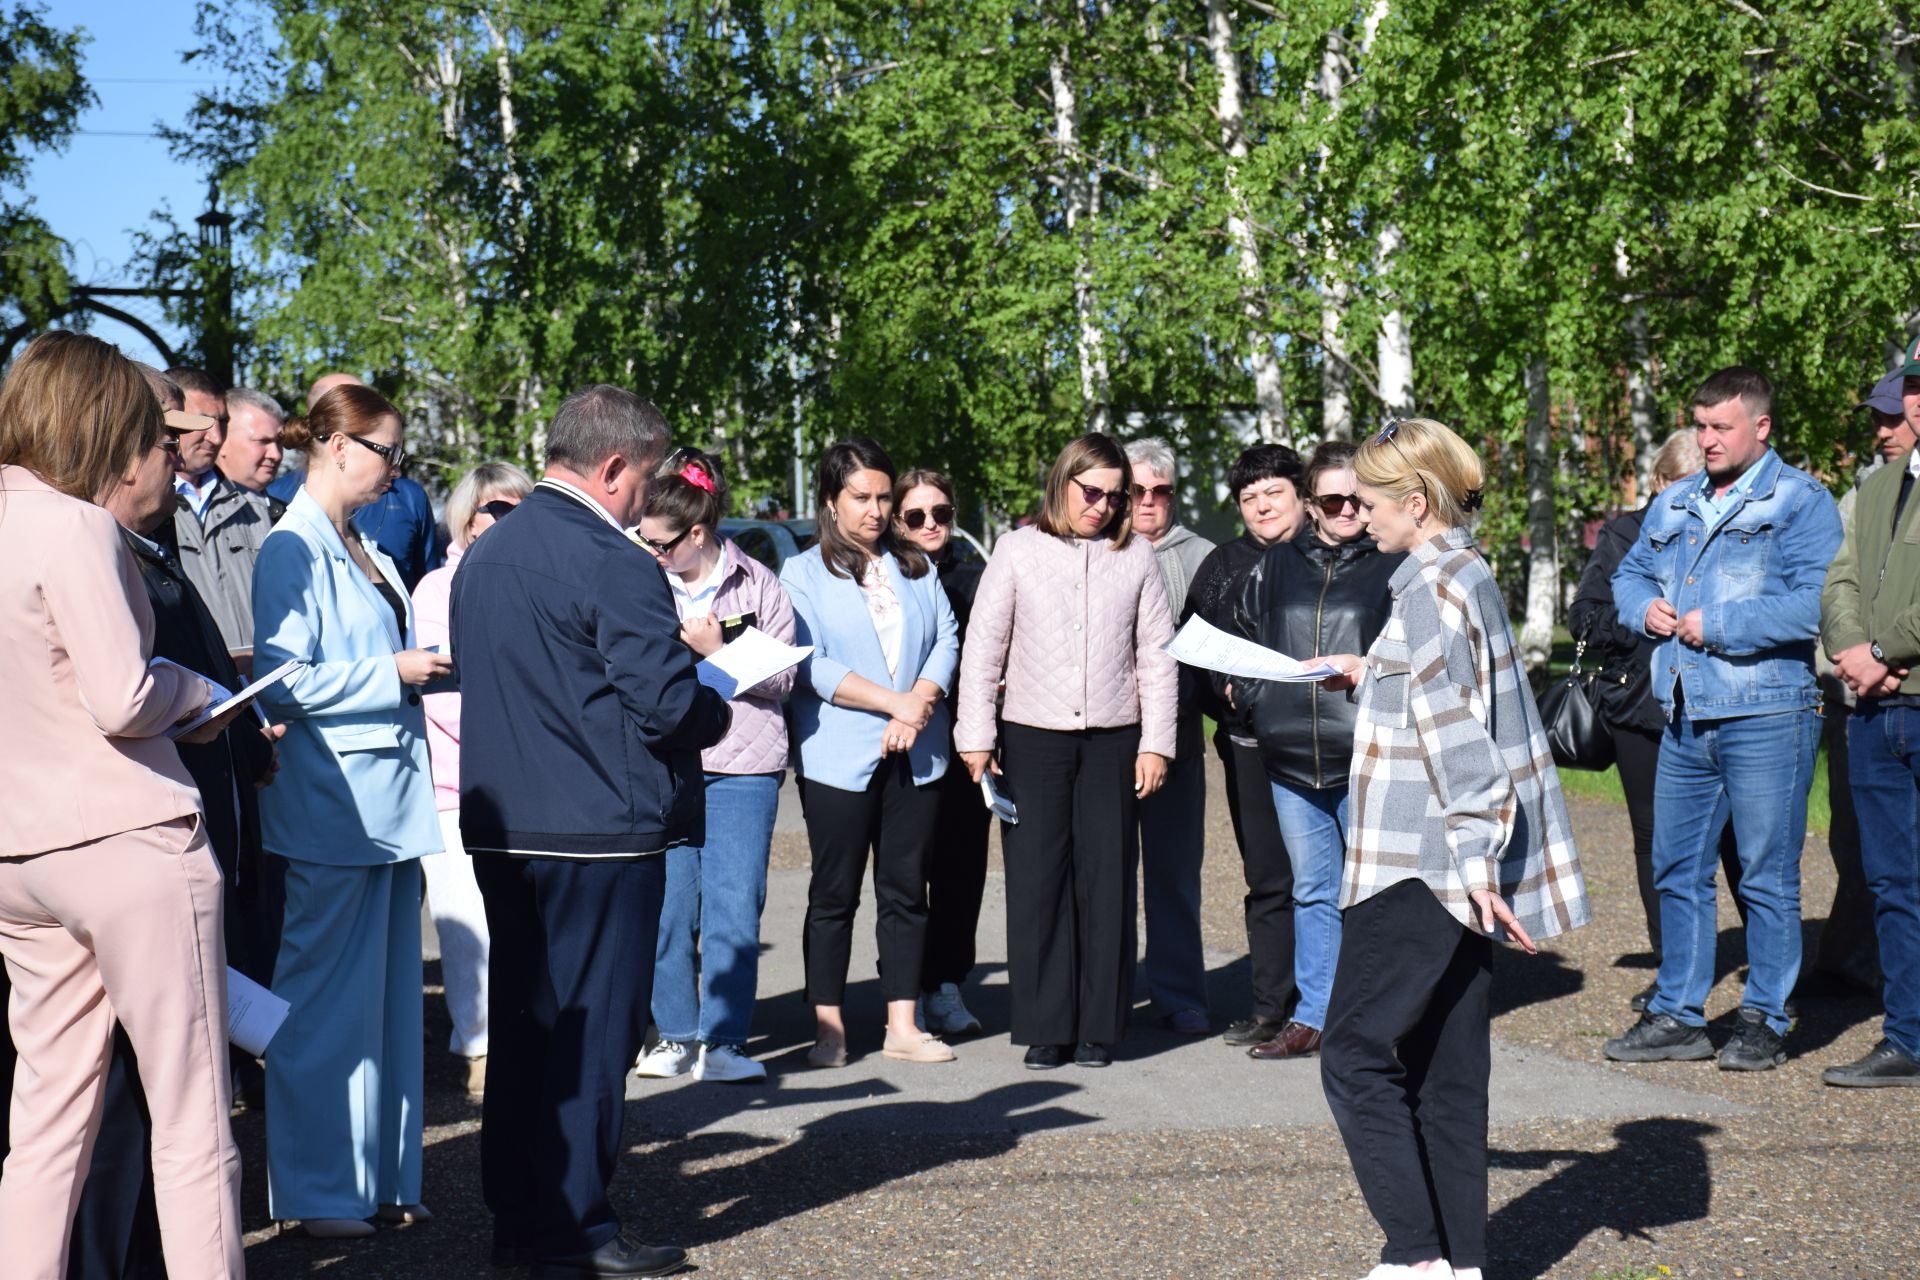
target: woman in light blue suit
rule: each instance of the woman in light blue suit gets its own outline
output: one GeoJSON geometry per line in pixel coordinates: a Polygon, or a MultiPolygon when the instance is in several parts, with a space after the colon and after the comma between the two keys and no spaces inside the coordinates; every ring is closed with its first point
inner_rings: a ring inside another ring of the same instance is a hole
{"type": "Polygon", "coordinates": [[[819,479],[819,543],[783,564],[781,578],[794,606],[798,643],[815,648],[800,670],[792,698],[802,801],[811,850],[812,872],[803,938],[808,1000],[816,1007],[816,1042],[807,1059],[815,1067],[838,1067],[848,1061],[842,1012],[855,914],[870,849],[873,853],[880,977],[887,1008],[884,1056],[914,1062],[952,1061],[952,1050],[914,1023],[927,921],[926,862],[938,816],[937,782],[949,767],[950,725],[945,696],[953,683],[959,648],[955,617],[925,554],[890,537],[894,467],[878,444],[860,439],[833,445],[822,458],[819,479]]]}
{"type": "Polygon", "coordinates": [[[309,453],[305,482],[259,552],[253,583],[255,670],[265,672],[294,659],[297,671],[260,698],[272,719],[286,723],[277,784],[261,794],[263,845],[288,861],[285,917],[273,988],[292,1008],[266,1052],[270,1210],[276,1218],[301,1220],[312,1235],[338,1238],[373,1235],[372,1217],[413,1222],[428,1216],[420,1205],[423,1075],[419,857],[442,849],[429,771],[420,686],[449,671],[449,658],[412,647],[409,601],[396,566],[348,523],[353,512],[383,493],[403,460],[400,417],[384,398],[362,385],[336,386],[283,432],[283,444],[309,453]]]}

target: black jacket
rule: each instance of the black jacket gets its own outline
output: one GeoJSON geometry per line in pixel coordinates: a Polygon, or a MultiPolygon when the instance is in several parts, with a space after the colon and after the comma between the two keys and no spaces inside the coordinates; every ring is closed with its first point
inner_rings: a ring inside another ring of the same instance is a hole
{"type": "Polygon", "coordinates": [[[956,553],[954,540],[950,538],[940,555],[932,559],[939,581],[955,616],[957,631],[963,644],[972,606],[985,565],[971,556],[963,557],[956,553]]]}
{"type": "MultiPolygon", "coordinates": [[[[200,792],[208,840],[229,883],[247,886],[258,880],[261,851],[257,783],[271,771],[273,757],[271,745],[259,731],[258,718],[249,711],[209,745],[177,744],[178,753],[200,792]]],[[[211,613],[183,572],[145,541],[123,531],[124,539],[136,558],[155,621],[153,653],[202,674],[237,692],[243,685],[211,613]]]]}
{"type": "MultiPolygon", "coordinates": [[[[1382,553],[1370,537],[1339,545],[1326,545],[1309,526],[1291,541],[1268,548],[1251,573],[1235,607],[1233,632],[1297,659],[1333,653],[1365,654],[1385,625],[1391,609],[1390,581],[1405,553],[1382,553]]],[[[1296,786],[1315,788],[1345,787],[1349,776],[1358,705],[1340,693],[1329,693],[1317,683],[1273,683],[1233,679],[1234,701],[1246,711],[1270,777],[1296,786]]],[[[1215,689],[1223,688],[1229,678],[1216,675],[1215,689]]]]}
{"type": "Polygon", "coordinates": [[[630,858],[705,839],[701,751],[724,737],[732,719],[724,696],[697,682],[693,652],[679,639],[680,622],[664,573],[652,557],[584,500],[543,484],[465,553],[451,587],[450,628],[462,699],[461,829],[468,852],[594,860],[630,858]]]}
{"type": "Polygon", "coordinates": [[[1652,697],[1649,670],[1655,642],[1619,623],[1611,577],[1639,536],[1646,512],[1646,507],[1619,515],[1602,527],[1567,614],[1569,630],[1576,642],[1585,640],[1588,646],[1582,661],[1584,670],[1599,673],[1591,687],[1603,719],[1614,728],[1629,728],[1652,734],[1663,732],[1664,720],[1658,702],[1652,697]]]}
{"type": "MultiPolygon", "coordinates": [[[[1214,548],[1201,563],[1193,578],[1178,622],[1182,624],[1196,614],[1208,623],[1223,630],[1234,630],[1233,611],[1246,581],[1268,548],[1247,532],[1214,548]]],[[[1253,731],[1244,711],[1228,705],[1208,672],[1198,683],[1197,709],[1230,733],[1250,737],[1253,731]]]]}

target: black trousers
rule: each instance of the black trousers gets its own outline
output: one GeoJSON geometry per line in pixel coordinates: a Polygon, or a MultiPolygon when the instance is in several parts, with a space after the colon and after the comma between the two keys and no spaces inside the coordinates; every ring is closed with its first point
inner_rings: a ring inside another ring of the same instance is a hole
{"type": "Polygon", "coordinates": [[[1346,910],[1321,1059],[1322,1083],[1366,1203],[1387,1237],[1380,1261],[1403,1266],[1444,1256],[1457,1269],[1485,1266],[1488,1207],[1488,1085],[1490,1070],[1490,990],[1492,941],[1455,921],[1421,880],[1405,880],[1346,910]]]}
{"type": "Polygon", "coordinates": [[[1836,891],[1810,967],[1821,972],[1837,975],[1856,985],[1878,991],[1882,981],[1873,895],[1867,883],[1862,863],[1861,836],[1850,781],[1847,725],[1851,714],[1839,692],[1830,687],[1837,683],[1830,678],[1821,681],[1829,690],[1825,721],[1830,804],[1829,852],[1837,873],[1836,891]]]}
{"type": "Polygon", "coordinates": [[[1223,766],[1229,814],[1242,861],[1248,891],[1244,899],[1253,999],[1252,1016],[1260,1021],[1284,1022],[1298,1001],[1294,973],[1295,933],[1292,866],[1277,821],[1270,780],[1257,747],[1233,743],[1223,729],[1214,735],[1213,744],[1223,766]]]}
{"type": "MultiPolygon", "coordinates": [[[[1616,762],[1625,797],[1633,840],[1637,888],[1646,924],[1650,947],[1657,964],[1662,952],[1660,896],[1654,882],[1652,859],[1656,778],[1661,737],[1629,728],[1615,727],[1611,730],[1616,752],[1616,762]]],[[[1720,863],[1726,884],[1744,924],[1747,909],[1738,892],[1741,876],[1741,866],[1732,822],[1727,823],[1720,836],[1720,863]]]]}
{"type": "Polygon", "coordinates": [[[937,785],[915,786],[909,757],[901,753],[883,758],[864,792],[848,791],[803,778],[804,813],[811,853],[811,874],[802,941],[808,1003],[838,1007],[844,1003],[854,924],[868,857],[872,851],[880,984],[885,1000],[915,1000],[921,995],[921,966],[927,938],[927,864],[941,808],[937,785]]]}
{"type": "Polygon", "coordinates": [[[976,934],[987,871],[991,815],[965,767],[956,758],[934,789],[938,797],[938,813],[926,870],[928,914],[920,985],[924,992],[934,992],[944,983],[963,984],[975,963],[976,934]]]}
{"type": "Polygon", "coordinates": [[[644,1043],[665,877],[665,858],[593,862],[483,855],[473,859],[490,932],[489,1059],[481,1135],[482,1191],[494,1219],[495,1243],[552,1255],[595,1249],[615,1235],[621,1225],[606,1195],[622,1145],[626,1076],[644,1043]]]}
{"type": "Polygon", "coordinates": [[[1122,1038],[1130,1006],[1132,958],[1124,946],[1136,906],[1134,885],[1138,859],[1134,766],[1139,744],[1138,726],[1080,731],[1051,731],[1008,723],[1002,724],[1001,788],[1019,809],[1019,823],[1001,827],[1007,882],[1007,919],[1012,1043],[1025,1045],[1112,1044],[1122,1038]]]}

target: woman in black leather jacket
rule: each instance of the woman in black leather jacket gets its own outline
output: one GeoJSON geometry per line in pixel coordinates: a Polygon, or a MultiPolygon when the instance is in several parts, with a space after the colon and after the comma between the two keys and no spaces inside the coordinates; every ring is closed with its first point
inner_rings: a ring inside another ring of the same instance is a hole
{"type": "MultiPolygon", "coordinates": [[[[1348,785],[1357,707],[1344,696],[1312,683],[1233,681],[1222,688],[1247,715],[1263,758],[1294,876],[1295,974],[1301,997],[1291,1019],[1271,1038],[1248,1049],[1250,1056],[1266,1060],[1307,1056],[1319,1050],[1340,942],[1339,890],[1347,842],[1348,785]]],[[[1352,465],[1354,445],[1329,441],[1314,451],[1305,475],[1310,526],[1290,541],[1268,549],[1250,577],[1236,610],[1233,630],[1269,648],[1302,660],[1321,653],[1365,653],[1387,620],[1391,608],[1390,579],[1405,556],[1380,552],[1365,532],[1352,465]]]]}
{"type": "MultiPolygon", "coordinates": [[[[1612,737],[1633,838],[1637,884],[1656,970],[1663,950],[1659,900],[1652,867],[1655,781],[1664,717],[1650,690],[1649,666],[1654,644],[1648,637],[1620,624],[1611,579],[1624,556],[1638,539],[1647,507],[1620,514],[1601,528],[1568,612],[1568,628],[1575,641],[1587,644],[1580,660],[1585,671],[1598,671],[1592,687],[1597,710],[1612,737]]],[[[1652,496],[1678,479],[1705,467],[1694,430],[1686,429],[1668,438],[1657,454],[1652,472],[1652,496]]],[[[1730,823],[1721,837],[1721,860],[1729,889],[1738,888],[1740,868],[1730,823]]],[[[1655,989],[1651,983],[1631,999],[1633,1009],[1643,1012],[1655,989]]]]}

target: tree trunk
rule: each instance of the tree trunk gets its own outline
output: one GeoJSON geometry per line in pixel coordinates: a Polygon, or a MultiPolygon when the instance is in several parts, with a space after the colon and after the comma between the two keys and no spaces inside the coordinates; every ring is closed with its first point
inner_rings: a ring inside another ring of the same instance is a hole
{"type": "Polygon", "coordinates": [[[1225,0],[1208,0],[1207,42],[1218,81],[1217,111],[1221,122],[1222,143],[1227,153],[1226,189],[1232,207],[1227,219],[1227,236],[1237,249],[1242,313],[1248,324],[1248,360],[1254,383],[1256,431],[1259,441],[1276,442],[1289,439],[1281,371],[1262,294],[1263,272],[1244,192],[1239,182],[1238,165],[1250,152],[1245,136],[1240,67],[1233,46],[1233,19],[1225,0]]]}
{"type": "Polygon", "coordinates": [[[1073,281],[1077,355],[1087,431],[1108,431],[1111,419],[1110,382],[1103,332],[1099,323],[1094,292],[1091,227],[1099,212],[1099,177],[1079,156],[1080,120],[1068,64],[1069,52],[1064,42],[1056,51],[1050,65],[1059,178],[1068,232],[1075,242],[1075,263],[1073,281]]]}
{"type": "Polygon", "coordinates": [[[1634,449],[1635,503],[1644,503],[1652,494],[1654,461],[1657,445],[1658,411],[1651,384],[1651,358],[1649,349],[1646,307],[1636,304],[1628,320],[1628,331],[1631,363],[1628,374],[1629,409],[1634,449]]]}
{"type": "Polygon", "coordinates": [[[1520,638],[1522,662],[1529,671],[1540,670],[1550,658],[1558,592],[1554,498],[1555,482],[1548,369],[1545,357],[1537,357],[1526,368],[1525,379],[1528,407],[1526,434],[1526,463],[1529,549],[1525,620],[1520,638]]]}
{"type": "MultiPolygon", "coordinates": [[[[1404,314],[1395,304],[1383,314],[1378,339],[1379,388],[1384,410],[1389,416],[1400,417],[1411,413],[1413,406],[1413,370],[1409,334],[1404,314]]],[[[1392,264],[1400,244],[1401,234],[1397,226],[1390,223],[1382,227],[1378,235],[1375,274],[1390,295],[1392,264]]]]}
{"type": "MultiPolygon", "coordinates": [[[[1323,214],[1320,220],[1322,247],[1321,329],[1321,380],[1323,435],[1329,440],[1349,440],[1354,434],[1351,393],[1352,376],[1349,356],[1341,330],[1345,322],[1350,294],[1338,255],[1339,231],[1334,219],[1323,214]]],[[[1320,67],[1319,90],[1328,104],[1330,117],[1338,114],[1344,87],[1351,69],[1341,49],[1344,36],[1337,30],[1330,32],[1320,67]]],[[[1323,143],[1318,159],[1324,173],[1331,159],[1329,147],[1323,143]]]]}

